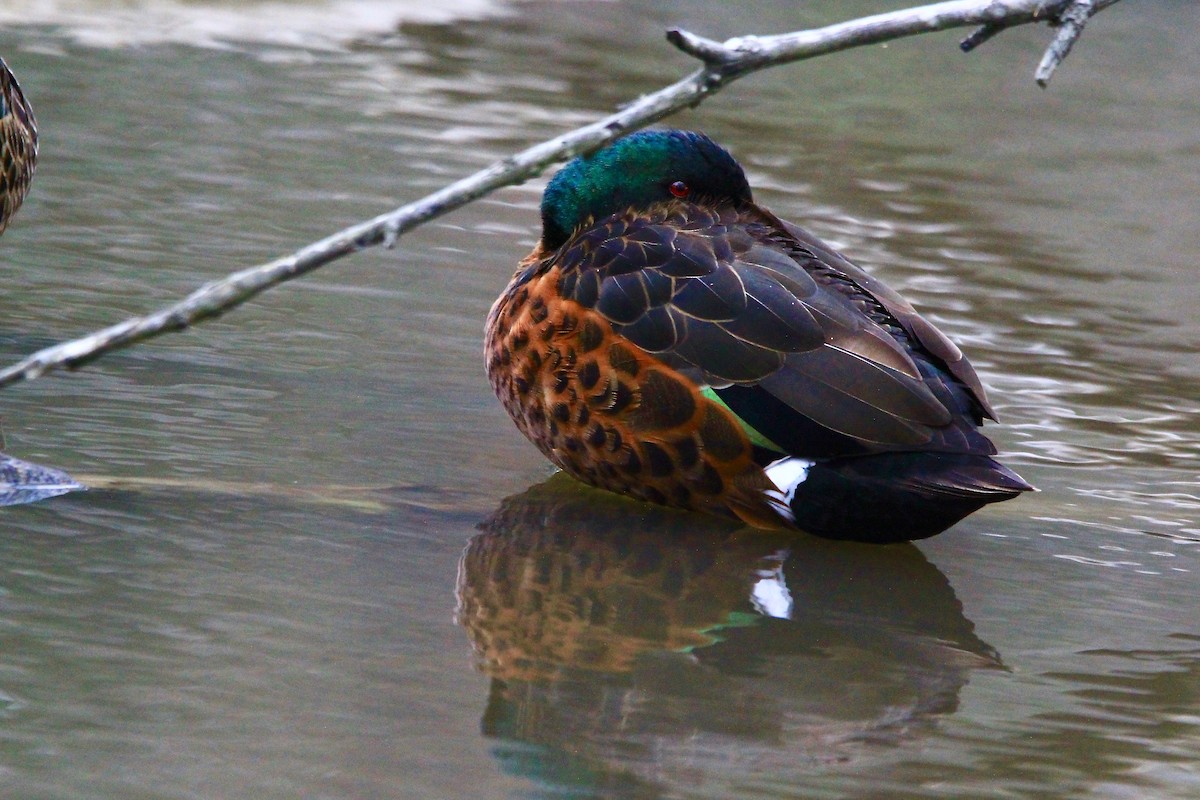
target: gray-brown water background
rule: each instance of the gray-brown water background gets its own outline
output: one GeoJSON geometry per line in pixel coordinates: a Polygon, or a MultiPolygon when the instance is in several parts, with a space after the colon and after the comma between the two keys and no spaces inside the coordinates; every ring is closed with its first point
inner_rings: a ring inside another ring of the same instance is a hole
{"type": "MultiPolygon", "coordinates": [[[[506,419],[481,373],[481,327],[486,310],[536,236],[541,181],[503,191],[406,236],[396,250],[357,254],[200,328],[0,393],[7,452],[91,478],[139,482],[3,511],[0,532],[0,795],[7,798],[317,798],[750,797],[1193,798],[1200,795],[1200,418],[1200,213],[1200,10],[1193,1],[1124,2],[1097,17],[1047,92],[1030,79],[1048,30],[1012,30],[965,57],[950,32],[849,52],[752,76],[669,124],[706,130],[743,161],[760,203],[826,237],[903,293],[965,348],[988,385],[1003,424],[989,427],[1006,460],[1043,492],[986,510],[920,546],[873,548],[754,538],[617,503],[554,480],[547,465],[506,419]]],[[[900,5],[880,2],[305,3],[10,0],[0,12],[0,50],[33,101],[42,130],[42,158],[32,195],[0,243],[0,355],[5,360],[159,306],[228,271],[261,262],[430,191],[523,147],[585,122],[692,69],[661,37],[674,23],[711,37],[798,30],[900,5]]]]}

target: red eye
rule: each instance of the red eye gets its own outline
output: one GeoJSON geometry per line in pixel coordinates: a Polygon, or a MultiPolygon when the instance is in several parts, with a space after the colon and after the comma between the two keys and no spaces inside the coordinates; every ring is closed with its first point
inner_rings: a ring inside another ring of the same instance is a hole
{"type": "Polygon", "coordinates": [[[683,181],[676,181],[669,185],[669,190],[672,195],[678,198],[684,198],[688,196],[690,192],[690,187],[683,181]]]}

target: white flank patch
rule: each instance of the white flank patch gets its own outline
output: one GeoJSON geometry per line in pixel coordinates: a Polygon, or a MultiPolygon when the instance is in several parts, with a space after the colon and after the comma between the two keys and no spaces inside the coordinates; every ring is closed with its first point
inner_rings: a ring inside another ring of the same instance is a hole
{"type": "Polygon", "coordinates": [[[781,500],[789,507],[794,499],[797,488],[807,479],[809,470],[816,462],[793,457],[785,457],[771,463],[763,470],[768,478],[774,483],[778,490],[777,498],[781,500]]]}

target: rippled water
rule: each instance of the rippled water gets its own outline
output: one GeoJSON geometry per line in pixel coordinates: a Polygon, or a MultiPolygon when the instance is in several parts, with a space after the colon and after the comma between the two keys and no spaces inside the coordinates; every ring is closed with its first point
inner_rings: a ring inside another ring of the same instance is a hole
{"type": "MultiPolygon", "coordinates": [[[[487,308],[535,237],[540,182],[506,190],[406,236],[397,251],[360,253],[198,329],[2,392],[6,452],[65,470],[101,489],[5,511],[0,550],[0,786],[5,797],[631,797],[1195,797],[1200,791],[1200,627],[1194,579],[1200,567],[1200,289],[1197,6],[1171,1],[1121,4],[1099,16],[1046,93],[1030,80],[1046,30],[1012,30],[965,57],[950,33],[846,53],[753,76],[671,123],[706,130],[743,160],[761,203],[823,235],[900,290],[965,347],[983,377],[1004,424],[988,428],[1011,464],[1043,492],[986,510],[921,545],[879,548],[770,538],[617,501],[558,478],[504,417],[481,372],[481,324],[487,308]]],[[[483,3],[17,0],[0,9],[0,53],[16,70],[42,124],[42,159],[32,195],[0,243],[5,280],[0,354],[5,360],[157,306],[233,269],[261,262],[427,192],[513,151],[589,120],[692,69],[660,36],[673,23],[713,37],[795,29],[895,6],[880,2],[742,3],[738,22],[723,3],[483,3]]]]}

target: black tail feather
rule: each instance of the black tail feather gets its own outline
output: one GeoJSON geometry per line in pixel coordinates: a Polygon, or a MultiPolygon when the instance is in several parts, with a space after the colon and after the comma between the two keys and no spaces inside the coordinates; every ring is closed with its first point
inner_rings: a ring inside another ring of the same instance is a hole
{"type": "Polygon", "coordinates": [[[932,537],[987,504],[1011,499],[1034,488],[1011,470],[986,456],[934,453],[893,453],[818,462],[810,471],[806,480],[798,487],[792,505],[798,527],[826,538],[885,543],[932,537]]]}

